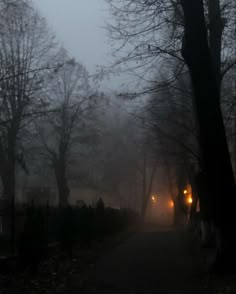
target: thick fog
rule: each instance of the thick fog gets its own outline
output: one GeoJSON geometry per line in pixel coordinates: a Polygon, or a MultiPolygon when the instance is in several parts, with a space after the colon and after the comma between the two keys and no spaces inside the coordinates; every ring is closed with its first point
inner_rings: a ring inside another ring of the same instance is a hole
{"type": "Polygon", "coordinates": [[[236,121],[235,85],[236,75],[235,26],[236,4],[230,0],[149,0],[0,0],[0,294],[27,293],[135,293],[231,293],[232,279],[217,284],[212,273],[232,273],[236,269],[235,235],[236,121]]]}

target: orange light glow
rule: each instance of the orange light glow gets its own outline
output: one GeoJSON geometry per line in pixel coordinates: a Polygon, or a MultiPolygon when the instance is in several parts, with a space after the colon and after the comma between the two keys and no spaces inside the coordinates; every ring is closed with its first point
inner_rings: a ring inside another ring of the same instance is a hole
{"type": "Polygon", "coordinates": [[[169,203],[169,207],[172,208],[174,207],[174,203],[173,200],[170,200],[169,203]]]}
{"type": "Polygon", "coordinates": [[[187,200],[188,204],[192,204],[193,201],[191,196],[190,197],[189,196],[187,200]]]}
{"type": "Polygon", "coordinates": [[[185,195],[189,192],[185,189],[183,192],[185,195]]]}
{"type": "Polygon", "coordinates": [[[151,198],[153,203],[156,204],[157,200],[157,198],[154,194],[151,198]]]}

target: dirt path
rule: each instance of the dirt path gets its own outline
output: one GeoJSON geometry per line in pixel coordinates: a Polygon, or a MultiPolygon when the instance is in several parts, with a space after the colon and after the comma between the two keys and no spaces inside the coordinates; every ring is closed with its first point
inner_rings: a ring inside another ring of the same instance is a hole
{"type": "Polygon", "coordinates": [[[139,233],[134,236],[99,260],[90,274],[89,280],[92,281],[92,286],[85,288],[81,293],[89,293],[140,294],[149,294],[153,293],[162,294],[210,294],[204,287],[203,278],[203,273],[199,267],[200,263],[198,257],[191,254],[188,245],[186,233],[182,231],[166,230],[153,230],[139,233]]]}

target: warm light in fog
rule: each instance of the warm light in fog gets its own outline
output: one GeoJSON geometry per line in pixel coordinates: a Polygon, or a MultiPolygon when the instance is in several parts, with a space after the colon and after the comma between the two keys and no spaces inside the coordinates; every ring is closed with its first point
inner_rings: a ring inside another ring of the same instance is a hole
{"type": "Polygon", "coordinates": [[[191,196],[190,197],[189,196],[187,200],[188,204],[192,204],[193,201],[191,196]]]}
{"type": "Polygon", "coordinates": [[[174,203],[173,200],[170,200],[169,203],[169,207],[172,208],[174,207],[174,203]]]}
{"type": "Polygon", "coordinates": [[[153,195],[152,198],[152,202],[155,203],[156,203],[157,199],[156,200],[156,196],[153,195]]]}
{"type": "Polygon", "coordinates": [[[185,195],[189,192],[185,189],[183,192],[185,195]]]}

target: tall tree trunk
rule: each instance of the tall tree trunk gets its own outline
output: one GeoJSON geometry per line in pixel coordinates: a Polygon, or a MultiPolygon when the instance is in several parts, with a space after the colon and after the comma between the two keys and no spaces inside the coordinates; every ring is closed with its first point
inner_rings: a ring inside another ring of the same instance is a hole
{"type": "Polygon", "coordinates": [[[15,181],[16,183],[15,176],[16,157],[15,150],[15,137],[12,136],[12,133],[9,133],[8,140],[8,148],[4,153],[4,149],[2,145],[0,146],[1,168],[1,178],[3,189],[3,195],[5,199],[7,206],[6,204],[7,213],[2,218],[2,225],[4,233],[10,233],[11,237],[11,241],[12,253],[15,254],[15,181]]]}
{"type": "Polygon", "coordinates": [[[195,172],[193,168],[190,168],[189,175],[189,181],[191,186],[192,194],[192,203],[190,209],[190,213],[189,217],[190,225],[196,225],[196,215],[197,211],[198,195],[197,191],[196,176],[195,172]]]}
{"type": "Polygon", "coordinates": [[[208,0],[208,4],[209,26],[209,43],[211,56],[212,64],[213,69],[215,74],[216,84],[218,88],[219,94],[220,96],[221,90],[221,59],[222,41],[222,37],[224,26],[221,16],[220,0],[208,0]]]}
{"type": "Polygon", "coordinates": [[[1,176],[3,188],[3,192],[4,198],[11,202],[12,200],[15,196],[15,165],[11,163],[8,162],[6,167],[4,168],[1,176]]]}
{"type": "Polygon", "coordinates": [[[177,196],[175,192],[174,194],[173,188],[173,184],[171,179],[171,175],[170,168],[168,162],[165,157],[165,162],[167,178],[168,182],[169,192],[172,200],[174,204],[173,211],[173,224],[174,226],[178,226],[180,223],[180,217],[179,217],[181,213],[180,208],[179,201],[177,200],[177,196]]]}
{"type": "Polygon", "coordinates": [[[0,169],[1,177],[3,188],[3,194],[5,198],[11,202],[15,197],[15,178],[16,156],[16,133],[15,129],[17,128],[12,127],[7,130],[7,137],[5,138],[5,142],[0,141],[0,165],[1,163],[0,169]]]}
{"type": "Polygon", "coordinates": [[[59,207],[65,208],[68,206],[69,190],[67,182],[66,173],[65,163],[63,162],[59,159],[55,165],[54,166],[56,180],[58,193],[59,207]]]}
{"type": "Polygon", "coordinates": [[[220,104],[220,95],[216,73],[215,74],[210,50],[208,44],[207,32],[204,15],[203,0],[182,0],[182,4],[184,12],[185,32],[185,36],[183,43],[182,54],[189,69],[193,86],[196,116],[199,124],[200,142],[203,158],[204,168],[206,172],[207,181],[211,206],[211,216],[219,232],[221,243],[221,250],[224,251],[231,241],[232,225],[234,222],[235,199],[234,180],[223,120],[220,104]]]}
{"type": "Polygon", "coordinates": [[[145,186],[147,186],[146,182],[147,178],[146,163],[146,152],[144,151],[143,165],[142,168],[142,191],[141,208],[141,215],[144,220],[144,218],[146,213],[147,205],[146,193],[147,187],[145,186]]]}
{"type": "Polygon", "coordinates": [[[143,177],[142,202],[142,209],[141,214],[144,219],[146,214],[146,213],[152,190],[153,182],[156,172],[157,168],[157,164],[156,162],[152,168],[151,174],[149,176],[147,173],[146,159],[145,158],[143,165],[143,177]]]}
{"type": "MultiPolygon", "coordinates": [[[[143,159],[141,172],[142,180],[142,184],[141,201],[141,216],[143,220],[144,220],[146,213],[147,206],[148,202],[146,198],[147,182],[147,153],[146,146],[145,142],[143,146],[143,156],[142,161],[143,159]]],[[[145,126],[145,122],[143,119],[142,124],[143,122],[143,126],[145,126]]]]}
{"type": "Polygon", "coordinates": [[[1,177],[3,189],[3,195],[6,202],[7,212],[2,218],[2,222],[3,230],[6,234],[11,232],[12,240],[13,244],[14,242],[15,230],[15,181],[15,167],[14,163],[12,163],[8,162],[5,166],[2,171],[1,177]]]}

